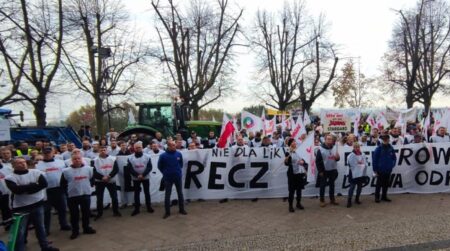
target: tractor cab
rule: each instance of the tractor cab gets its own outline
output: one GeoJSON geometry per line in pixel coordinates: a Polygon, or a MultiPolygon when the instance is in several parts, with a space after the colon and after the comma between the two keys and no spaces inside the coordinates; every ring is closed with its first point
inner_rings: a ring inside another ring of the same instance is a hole
{"type": "Polygon", "coordinates": [[[174,114],[173,109],[171,103],[138,103],[137,106],[139,107],[138,124],[143,126],[147,126],[152,128],[160,132],[164,135],[172,135],[174,130],[176,132],[176,120],[173,115],[174,114]]]}
{"type": "Polygon", "coordinates": [[[143,103],[136,103],[138,110],[138,119],[137,124],[127,127],[125,131],[119,135],[119,138],[126,138],[132,134],[142,134],[142,136],[147,136],[154,137],[156,132],[161,132],[165,137],[172,136],[177,132],[182,131],[187,131],[185,124],[186,116],[186,110],[183,105],[179,103],[163,102],[147,102],[143,103]]]}

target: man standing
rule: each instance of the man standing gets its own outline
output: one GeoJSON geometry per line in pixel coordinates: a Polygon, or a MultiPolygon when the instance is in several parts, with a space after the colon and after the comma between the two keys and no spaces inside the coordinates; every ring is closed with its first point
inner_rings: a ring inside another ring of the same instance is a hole
{"type": "Polygon", "coordinates": [[[170,216],[170,201],[171,193],[173,185],[176,187],[179,204],[179,210],[180,214],[184,215],[188,214],[187,213],[184,208],[184,200],[182,190],[182,173],[183,159],[181,153],[176,150],[176,145],[174,141],[170,140],[167,145],[168,147],[166,152],[160,155],[158,162],[158,168],[163,175],[163,179],[165,187],[165,213],[162,219],[165,219],[170,216]]]}
{"type": "Polygon", "coordinates": [[[66,160],[71,159],[72,152],[76,147],[74,143],[70,142],[67,145],[67,151],[61,153],[61,154],[63,158],[63,160],[66,160]]]}
{"type": "Polygon", "coordinates": [[[143,148],[142,143],[139,142],[134,144],[134,154],[128,157],[128,165],[127,167],[132,177],[134,190],[134,202],[135,208],[131,215],[134,216],[140,213],[140,188],[142,184],[145,197],[146,206],[149,213],[155,212],[151,206],[150,185],[149,175],[152,169],[152,165],[150,157],[147,155],[143,154],[143,148]]]}
{"type": "Polygon", "coordinates": [[[60,186],[60,182],[63,170],[66,168],[64,161],[60,160],[54,159],[54,155],[52,147],[47,147],[43,149],[44,158],[43,161],[39,161],[35,168],[44,173],[48,184],[46,192],[47,192],[47,203],[45,213],[45,226],[48,235],[50,233],[51,217],[51,208],[54,207],[58,213],[58,217],[59,221],[60,229],[64,231],[68,231],[72,229],[67,222],[66,215],[66,198],[63,190],[60,186]]]}
{"type": "Polygon", "coordinates": [[[96,232],[89,224],[91,192],[91,183],[93,176],[93,171],[91,167],[83,164],[83,160],[81,154],[72,154],[72,162],[71,166],[65,169],[61,178],[61,186],[66,190],[68,197],[68,205],[70,213],[70,217],[72,232],[70,239],[76,239],[79,235],[79,217],[80,209],[81,207],[81,212],[83,232],[86,234],[95,234],[96,232]]]}
{"type": "Polygon", "coordinates": [[[329,184],[329,190],[330,204],[334,205],[338,205],[335,199],[334,191],[335,189],[335,181],[338,176],[337,165],[337,161],[340,161],[340,156],[334,143],[334,139],[332,135],[328,134],[325,138],[325,143],[320,146],[317,150],[316,158],[316,162],[317,168],[319,172],[319,176],[318,181],[320,185],[320,206],[325,208],[326,204],[324,199],[325,191],[325,187],[329,184]]]}
{"type": "MultiPolygon", "coordinates": [[[[13,212],[29,214],[29,219],[34,225],[37,238],[42,251],[58,251],[59,249],[50,246],[47,239],[44,221],[44,209],[45,189],[47,186],[47,182],[41,171],[32,169],[28,169],[26,161],[23,157],[17,157],[13,162],[14,172],[6,177],[6,185],[13,194],[12,205],[13,212]]],[[[25,245],[26,227],[18,233],[16,250],[25,251],[25,245]]]]}
{"type": "Polygon", "coordinates": [[[446,128],[444,127],[439,127],[437,131],[436,135],[430,137],[430,142],[437,143],[446,142],[450,142],[450,136],[448,135],[446,135],[446,128]]]}
{"type": "Polygon", "coordinates": [[[119,211],[118,204],[116,184],[116,179],[115,177],[118,172],[118,165],[115,160],[116,158],[107,154],[107,150],[106,146],[100,146],[100,150],[99,157],[93,160],[94,165],[94,169],[95,187],[97,199],[97,215],[95,219],[96,220],[102,217],[103,211],[103,205],[104,191],[106,187],[110,195],[112,203],[113,216],[120,217],[121,215],[119,211]]]}
{"type": "Polygon", "coordinates": [[[98,156],[94,153],[90,143],[89,140],[83,140],[82,145],[81,154],[82,152],[83,157],[93,159],[97,157],[98,156]]]}
{"type": "Polygon", "coordinates": [[[113,138],[110,142],[110,147],[109,145],[107,149],[108,155],[113,156],[117,156],[119,154],[120,148],[121,147],[117,146],[117,141],[114,139],[113,138]]]}
{"type": "Polygon", "coordinates": [[[394,149],[390,143],[390,136],[386,134],[381,135],[382,144],[376,148],[372,156],[373,161],[372,162],[374,175],[377,177],[375,193],[375,202],[378,203],[380,202],[380,189],[382,193],[381,196],[381,200],[388,202],[392,201],[387,197],[387,193],[391,174],[394,167],[395,167],[397,158],[394,149]]]}

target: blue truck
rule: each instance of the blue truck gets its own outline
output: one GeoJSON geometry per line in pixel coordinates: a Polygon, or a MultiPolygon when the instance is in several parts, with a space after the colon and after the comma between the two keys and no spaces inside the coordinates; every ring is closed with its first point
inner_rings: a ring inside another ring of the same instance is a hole
{"type": "Polygon", "coordinates": [[[12,110],[8,109],[0,108],[0,117],[3,119],[8,119],[10,122],[10,131],[11,141],[4,141],[0,142],[4,145],[7,144],[14,144],[20,141],[24,141],[32,145],[37,141],[50,141],[53,145],[58,146],[63,143],[71,142],[75,144],[77,148],[81,148],[81,141],[78,135],[73,128],[69,127],[48,126],[46,127],[35,127],[21,126],[15,122],[11,117],[19,116],[23,122],[23,113],[21,112],[18,114],[13,114],[12,110]]]}

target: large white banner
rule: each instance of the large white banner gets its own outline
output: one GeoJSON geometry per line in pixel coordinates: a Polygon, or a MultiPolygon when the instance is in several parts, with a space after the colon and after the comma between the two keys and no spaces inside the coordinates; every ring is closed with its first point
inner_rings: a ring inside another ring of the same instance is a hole
{"type": "MultiPolygon", "coordinates": [[[[187,151],[182,152],[184,164],[183,169],[183,183],[185,199],[262,198],[269,198],[286,197],[288,193],[287,184],[287,168],[284,164],[285,148],[249,148],[210,149],[187,151]]],[[[395,148],[397,153],[397,164],[392,173],[390,185],[390,193],[429,193],[448,192],[450,183],[450,143],[432,143],[428,144],[413,144],[395,148]]],[[[338,169],[339,175],[336,181],[336,193],[347,194],[349,183],[347,176],[348,168],[346,161],[348,154],[353,150],[349,147],[338,147],[342,158],[338,163],[338,169]]],[[[162,175],[157,168],[157,157],[152,158],[153,168],[151,175],[151,194],[153,202],[159,202],[164,200],[164,192],[161,186],[162,175]]],[[[363,189],[363,194],[370,194],[374,192],[376,179],[372,176],[371,155],[375,147],[363,147],[362,150],[369,160],[368,177],[368,182],[363,189]]],[[[317,196],[319,191],[314,183],[309,183],[305,189],[302,196],[317,196]]],[[[118,156],[118,160],[122,166],[126,163],[126,157],[118,156]]],[[[173,198],[176,198],[175,190],[173,190],[173,198]]],[[[314,169],[311,173],[317,174],[314,169]]]]}

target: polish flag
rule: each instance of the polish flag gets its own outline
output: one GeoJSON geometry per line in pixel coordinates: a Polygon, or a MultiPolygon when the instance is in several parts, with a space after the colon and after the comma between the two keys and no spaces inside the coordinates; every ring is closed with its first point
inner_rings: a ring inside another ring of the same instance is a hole
{"type": "Polygon", "coordinates": [[[229,140],[231,140],[233,136],[235,129],[233,125],[232,121],[228,120],[228,119],[225,114],[224,117],[225,120],[225,116],[228,121],[222,129],[222,130],[219,141],[217,145],[218,148],[223,148],[227,147],[229,140]]]}

